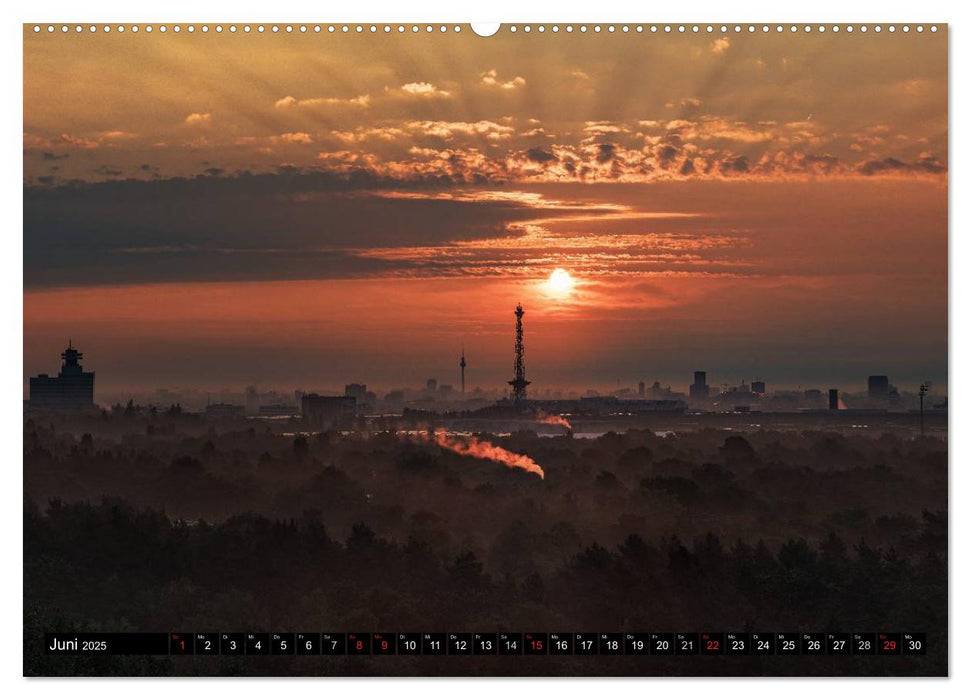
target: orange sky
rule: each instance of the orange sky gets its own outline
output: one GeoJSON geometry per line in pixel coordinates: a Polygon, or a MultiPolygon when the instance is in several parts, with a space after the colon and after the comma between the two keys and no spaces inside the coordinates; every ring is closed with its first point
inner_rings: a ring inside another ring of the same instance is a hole
{"type": "Polygon", "coordinates": [[[869,373],[889,373],[896,382],[947,381],[947,94],[946,35],[521,36],[476,37],[466,33],[428,36],[53,35],[25,33],[25,375],[54,370],[63,342],[73,336],[103,387],[221,386],[334,387],[355,379],[390,388],[454,373],[460,347],[466,345],[473,385],[500,386],[511,372],[512,309],[519,300],[527,307],[527,367],[535,386],[604,387],[657,378],[683,386],[693,369],[707,369],[720,384],[761,376],[774,385],[860,385],[869,373]],[[560,266],[577,281],[572,290],[554,294],[543,283],[560,266]]]}

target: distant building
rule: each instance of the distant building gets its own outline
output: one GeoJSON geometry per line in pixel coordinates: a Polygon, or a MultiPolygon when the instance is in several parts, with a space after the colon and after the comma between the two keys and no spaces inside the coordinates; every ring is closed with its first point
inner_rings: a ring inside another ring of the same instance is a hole
{"type": "Polygon", "coordinates": [[[682,393],[674,392],[670,386],[666,387],[662,387],[659,381],[655,381],[650,387],[646,388],[645,394],[647,398],[658,400],[684,400],[687,396],[682,393]]]}
{"type": "Polygon", "coordinates": [[[57,377],[51,377],[44,373],[29,379],[29,405],[30,409],[73,410],[94,407],[94,372],[84,372],[79,362],[83,358],[83,354],[73,347],[69,340],[68,348],[60,355],[63,361],[61,369],[57,377]]]}
{"type": "Polygon", "coordinates": [[[804,395],[800,392],[789,390],[776,390],[770,396],[764,397],[762,405],[765,409],[775,411],[794,411],[803,408],[804,395]]]}
{"type": "Polygon", "coordinates": [[[832,411],[839,410],[839,394],[838,389],[829,389],[828,394],[828,408],[832,411]]]}
{"type": "Polygon", "coordinates": [[[897,387],[893,385],[890,385],[888,395],[888,401],[891,406],[898,406],[900,402],[901,398],[900,393],[897,387]]]}
{"type": "Polygon", "coordinates": [[[646,386],[644,381],[639,381],[638,386],[638,396],[642,398],[645,397],[646,390],[646,386]]]}
{"type": "Polygon", "coordinates": [[[352,422],[356,412],[357,404],[355,397],[351,396],[321,396],[317,394],[307,394],[302,397],[301,414],[303,418],[311,427],[324,428],[332,428],[341,427],[352,422]]]}
{"type": "Polygon", "coordinates": [[[707,373],[704,371],[694,371],[694,382],[689,388],[689,396],[693,399],[707,399],[709,396],[709,387],[707,383],[707,373]]]}
{"type": "Polygon", "coordinates": [[[239,419],[245,417],[245,407],[241,405],[225,403],[215,403],[206,405],[205,413],[207,420],[224,420],[239,419]]]}
{"type": "Polygon", "coordinates": [[[817,389],[806,389],[803,394],[803,400],[806,408],[819,409],[823,407],[824,400],[822,391],[817,389]]]}
{"type": "Polygon", "coordinates": [[[766,386],[764,381],[760,380],[754,380],[751,384],[751,392],[757,394],[764,395],[766,392],[766,386]]]}
{"type": "MultiPolygon", "coordinates": [[[[669,412],[684,412],[688,405],[682,400],[655,400],[630,398],[626,399],[612,396],[586,396],[578,399],[528,400],[528,408],[553,414],[568,415],[595,415],[599,416],[616,415],[628,416],[669,412]]],[[[495,410],[494,406],[481,409],[484,413],[495,410]]]]}
{"type": "Polygon", "coordinates": [[[624,415],[651,414],[661,412],[682,412],[687,408],[683,401],[663,400],[627,399],[609,396],[598,396],[580,398],[576,413],[590,415],[624,415]]]}
{"type": "Polygon", "coordinates": [[[429,378],[426,383],[426,388],[428,392],[435,392],[437,389],[437,379],[433,378],[429,378]]]}
{"type": "Polygon", "coordinates": [[[731,387],[722,392],[717,394],[713,399],[713,404],[723,411],[725,407],[731,406],[732,410],[738,411],[743,406],[760,405],[761,400],[761,396],[753,393],[749,390],[748,384],[744,384],[738,387],[731,387]]]}
{"type": "Polygon", "coordinates": [[[258,415],[261,401],[260,393],[255,386],[248,386],[245,390],[244,407],[245,405],[245,414],[251,416],[258,415]]]}
{"type": "Polygon", "coordinates": [[[268,404],[259,406],[258,415],[265,418],[275,418],[296,416],[300,414],[299,408],[295,405],[279,404],[268,404]]]}
{"type": "Polygon", "coordinates": [[[405,400],[405,392],[402,390],[393,390],[385,395],[384,400],[387,403],[392,405],[399,406],[403,404],[405,400]]]}
{"type": "Polygon", "coordinates": [[[454,391],[453,385],[447,384],[443,384],[438,387],[441,399],[446,400],[450,399],[454,391]]]}
{"type": "Polygon", "coordinates": [[[353,383],[345,385],[344,396],[352,396],[359,401],[363,401],[367,393],[367,385],[362,383],[353,383]]]}
{"type": "Polygon", "coordinates": [[[887,403],[890,393],[890,385],[888,376],[884,375],[872,375],[868,377],[868,400],[873,403],[887,403]]]}
{"type": "Polygon", "coordinates": [[[371,410],[377,401],[377,397],[375,393],[367,390],[367,385],[362,383],[353,383],[345,385],[345,397],[353,397],[356,401],[356,410],[363,413],[371,410]]]}

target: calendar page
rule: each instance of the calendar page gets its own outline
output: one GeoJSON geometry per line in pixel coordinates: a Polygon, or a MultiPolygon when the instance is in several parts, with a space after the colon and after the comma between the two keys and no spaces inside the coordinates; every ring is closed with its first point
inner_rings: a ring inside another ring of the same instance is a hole
{"type": "Polygon", "coordinates": [[[947,676],[948,668],[948,31],[947,24],[305,24],[229,23],[23,25],[23,669],[26,676],[947,676]]]}

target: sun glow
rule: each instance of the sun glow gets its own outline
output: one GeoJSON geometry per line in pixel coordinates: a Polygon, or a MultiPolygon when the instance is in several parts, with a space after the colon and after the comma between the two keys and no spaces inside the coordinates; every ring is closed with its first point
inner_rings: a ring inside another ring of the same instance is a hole
{"type": "Polygon", "coordinates": [[[572,291],[576,283],[573,277],[564,268],[556,268],[550,275],[545,285],[548,292],[553,296],[562,298],[568,296],[572,291]]]}

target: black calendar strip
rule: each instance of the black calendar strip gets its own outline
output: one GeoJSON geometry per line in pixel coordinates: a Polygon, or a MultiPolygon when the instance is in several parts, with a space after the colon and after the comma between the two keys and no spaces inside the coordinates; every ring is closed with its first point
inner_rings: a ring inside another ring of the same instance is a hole
{"type": "Polygon", "coordinates": [[[787,632],[650,633],[496,632],[408,633],[374,632],[180,633],[47,633],[44,640],[46,654],[69,655],[278,656],[325,655],[348,656],[551,656],[565,655],[594,656],[895,656],[926,655],[926,633],[866,632],[849,633],[787,632]]]}

